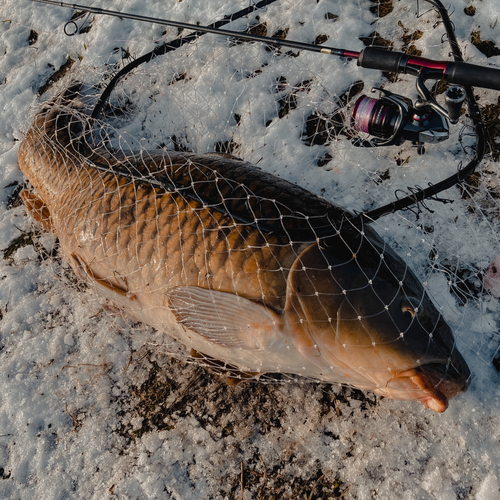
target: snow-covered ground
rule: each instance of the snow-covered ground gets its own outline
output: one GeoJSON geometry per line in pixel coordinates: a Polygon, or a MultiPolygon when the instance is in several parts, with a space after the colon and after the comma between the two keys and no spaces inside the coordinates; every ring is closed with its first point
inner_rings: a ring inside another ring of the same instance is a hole
{"type": "MultiPolygon", "coordinates": [[[[414,402],[391,401],[349,389],[298,380],[230,386],[194,364],[168,356],[173,347],[166,336],[107,313],[90,290],[78,285],[56,257],[47,257],[55,242],[51,236],[39,234],[16,196],[24,179],[17,165],[17,147],[32,118],[32,107],[49,96],[53,88],[39,97],[40,88],[69,60],[74,61],[67,73],[94,85],[125,50],[136,57],[152,49],[158,41],[176,38],[178,29],[95,15],[86,20],[89,31],[68,38],[62,30],[75,11],[21,0],[1,0],[0,11],[0,499],[89,499],[316,498],[433,500],[500,499],[500,377],[492,362],[500,344],[500,304],[482,288],[481,273],[500,253],[498,187],[499,166],[489,155],[480,167],[485,174],[465,190],[454,188],[441,195],[454,203],[427,202],[432,212],[391,214],[374,223],[420,276],[455,332],[458,343],[474,374],[469,392],[452,400],[446,413],[439,415],[414,402]]],[[[464,156],[458,143],[461,126],[453,127],[451,140],[419,157],[408,145],[380,150],[353,148],[348,140],[307,145],[302,137],[306,119],[315,109],[330,115],[338,104],[327,97],[344,93],[356,80],[365,82],[364,91],[387,80],[377,72],[358,68],[355,62],[302,51],[298,57],[275,55],[257,45],[228,43],[223,37],[207,35],[142,69],[119,91],[133,102],[126,119],[118,116],[113,124],[124,131],[116,142],[174,147],[174,140],[199,152],[213,151],[216,143],[235,142],[238,155],[353,210],[366,210],[393,200],[397,189],[436,182],[452,173],[464,156]],[[286,93],[289,86],[296,86],[293,99],[286,93]]],[[[242,31],[258,17],[272,35],[288,27],[287,39],[314,42],[319,35],[329,36],[325,45],[360,50],[365,46],[359,39],[376,31],[400,50],[409,34],[422,55],[443,60],[448,54],[436,16],[416,1],[394,1],[394,11],[377,22],[370,0],[282,0],[229,26],[242,31]]],[[[494,0],[452,0],[447,3],[466,59],[476,64],[499,64],[497,55],[487,59],[471,42],[471,33],[500,46],[500,5],[494,0]],[[477,8],[473,16],[463,13],[471,5],[477,8]]],[[[135,0],[92,1],[92,6],[206,25],[246,6],[247,2],[222,0],[139,1],[135,0]]],[[[404,76],[386,87],[415,99],[414,79],[404,76]]],[[[498,92],[478,90],[481,105],[497,104],[498,92]]]]}

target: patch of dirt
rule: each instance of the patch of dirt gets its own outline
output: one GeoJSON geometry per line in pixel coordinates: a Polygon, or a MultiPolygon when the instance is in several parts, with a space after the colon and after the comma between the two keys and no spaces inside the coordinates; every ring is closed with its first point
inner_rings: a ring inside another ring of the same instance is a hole
{"type": "Polygon", "coordinates": [[[391,51],[393,47],[393,42],[387,39],[385,39],[376,31],[371,33],[366,37],[358,37],[363,42],[365,46],[369,46],[386,47],[391,51]]]}
{"type": "Polygon", "coordinates": [[[464,13],[468,16],[474,16],[476,11],[476,9],[472,4],[468,7],[464,8],[464,13]]]}
{"type": "Polygon", "coordinates": [[[28,39],[28,42],[30,46],[35,44],[36,43],[38,39],[38,35],[37,32],[31,29],[30,32],[28,39]]]}
{"type": "Polygon", "coordinates": [[[307,146],[324,145],[335,139],[336,135],[335,130],[343,127],[343,122],[344,116],[340,113],[338,113],[332,117],[317,112],[313,112],[306,118],[305,125],[305,130],[302,139],[307,146]]]}
{"type": "Polygon", "coordinates": [[[453,279],[450,283],[449,288],[451,293],[458,299],[456,304],[463,306],[467,303],[469,299],[477,299],[484,293],[483,282],[483,273],[480,269],[462,268],[457,267],[457,263],[455,262],[444,261],[442,264],[444,268],[448,270],[453,279]]]}
{"type": "Polygon", "coordinates": [[[299,92],[307,92],[310,88],[311,84],[311,80],[306,80],[293,85],[289,85],[285,77],[282,76],[278,79],[275,87],[275,91],[278,92],[288,91],[283,95],[282,95],[278,101],[278,118],[283,118],[289,114],[289,112],[297,108],[298,104],[297,100],[299,92]]]}
{"type": "Polygon", "coordinates": [[[437,80],[432,87],[431,92],[432,95],[435,96],[439,95],[443,93],[447,90],[448,86],[448,83],[443,80],[437,80]]]}
{"type": "MultiPolygon", "coordinates": [[[[256,16],[257,23],[245,29],[242,33],[247,34],[261,36],[267,36],[268,32],[267,25],[265,22],[259,23],[259,16],[256,16]]],[[[230,46],[245,44],[243,43],[255,43],[250,40],[246,40],[235,38],[230,39],[230,46]]]]}
{"type": "MultiPolygon", "coordinates": [[[[280,29],[271,35],[272,38],[276,38],[280,40],[285,40],[290,28],[283,28],[285,29],[280,29]]],[[[274,52],[276,55],[280,55],[282,52],[282,47],[279,46],[273,43],[269,43],[271,44],[266,44],[265,49],[268,51],[274,52]]],[[[288,51],[284,54],[290,57],[297,57],[300,52],[288,51]]]]}
{"type": "Polygon", "coordinates": [[[382,182],[391,178],[389,169],[387,169],[383,172],[377,173],[377,177],[374,180],[375,184],[380,185],[382,182]]]}
{"type": "Polygon", "coordinates": [[[240,147],[241,146],[232,139],[230,141],[220,142],[215,143],[215,152],[224,155],[224,156],[234,158],[236,154],[240,147]]]}
{"type": "Polygon", "coordinates": [[[34,231],[30,230],[22,233],[16,238],[11,242],[7,248],[3,250],[3,258],[7,260],[7,259],[11,258],[14,253],[19,249],[24,247],[29,246],[34,244],[34,239],[41,234],[34,231]]]}
{"type": "Polygon", "coordinates": [[[20,194],[23,189],[23,185],[19,185],[18,181],[15,181],[4,187],[4,189],[15,187],[12,193],[8,196],[7,203],[7,209],[9,210],[17,207],[23,204],[20,194]]]}
{"type": "Polygon", "coordinates": [[[370,6],[370,12],[371,12],[380,18],[384,17],[392,12],[394,8],[392,0],[369,0],[376,5],[370,6]]]}
{"type": "Polygon", "coordinates": [[[272,35],[273,38],[277,38],[281,40],[284,40],[286,37],[289,31],[289,28],[284,28],[286,29],[280,29],[273,34],[272,35]]]}
{"type": "Polygon", "coordinates": [[[331,13],[329,12],[328,11],[325,15],[325,19],[335,21],[339,18],[339,16],[331,13]]]}
{"type": "Polygon", "coordinates": [[[486,139],[491,149],[493,155],[493,159],[497,162],[500,158],[500,99],[499,97],[497,104],[489,104],[481,107],[481,114],[483,118],[486,131],[486,139]]]}
{"type": "MultiPolygon", "coordinates": [[[[230,479],[230,489],[221,493],[222,498],[229,500],[240,500],[244,491],[249,490],[253,492],[256,500],[298,499],[317,500],[343,498],[349,489],[330,471],[323,472],[318,463],[316,472],[310,477],[305,478],[299,477],[289,478],[284,470],[286,463],[281,463],[268,470],[267,466],[259,455],[254,455],[250,461],[241,464],[241,473],[230,479]]],[[[293,456],[289,459],[293,463],[297,458],[293,456]]]]}
{"type": "Polygon", "coordinates": [[[377,404],[377,397],[352,388],[337,388],[328,384],[308,381],[302,377],[276,374],[265,375],[267,382],[244,382],[230,387],[222,377],[196,364],[178,360],[157,352],[146,351],[135,355],[129,371],[147,369],[147,376],[143,382],[130,390],[136,401],[130,401],[130,416],[142,418],[142,425],[138,427],[128,423],[121,426],[117,432],[131,442],[148,432],[175,428],[177,422],[189,416],[195,418],[203,428],[209,432],[215,441],[234,433],[241,434],[267,434],[274,429],[281,429],[289,409],[281,389],[285,382],[314,388],[321,397],[319,415],[324,416],[332,413],[332,409],[338,416],[351,414],[353,410],[350,405],[351,400],[362,401],[356,404],[356,410],[368,411],[377,404]]]}
{"type": "Polygon", "coordinates": [[[416,48],[413,42],[417,41],[423,36],[423,32],[419,30],[414,30],[416,31],[410,33],[410,30],[404,27],[400,20],[397,24],[403,29],[404,33],[403,38],[402,36],[403,44],[402,51],[410,55],[418,56],[422,56],[422,51],[416,48]]]}
{"type": "Polygon", "coordinates": [[[327,41],[329,37],[326,35],[318,35],[315,40],[314,43],[315,45],[319,45],[324,43],[327,41]]]}
{"type": "MultiPolygon", "coordinates": [[[[330,115],[316,112],[312,112],[305,120],[305,129],[301,139],[309,146],[320,145],[324,145],[334,140],[340,134],[350,137],[349,132],[345,125],[346,123],[345,108],[349,102],[363,90],[364,86],[364,82],[360,81],[355,83],[345,92],[340,95],[336,100],[339,105],[339,109],[330,115]]],[[[318,160],[318,166],[324,166],[329,160],[325,164],[322,160],[318,160]]]]}
{"type": "Polygon", "coordinates": [[[487,57],[491,57],[495,56],[500,55],[500,50],[493,41],[482,41],[479,31],[475,31],[471,33],[470,39],[472,44],[482,53],[487,57]]]}
{"type": "MultiPolygon", "coordinates": [[[[304,408],[290,408],[288,401],[288,387],[302,391],[315,399],[315,425],[324,426],[333,418],[349,418],[356,412],[371,413],[380,399],[371,394],[366,395],[359,390],[306,381],[302,377],[291,378],[285,375],[267,376],[268,382],[248,382],[229,387],[222,378],[196,365],[175,359],[155,351],[146,350],[135,353],[128,369],[128,374],[143,382],[132,387],[130,396],[122,397],[121,409],[122,424],[114,432],[123,437],[129,445],[147,433],[173,430],[187,418],[196,419],[200,426],[209,433],[214,441],[225,440],[229,452],[236,454],[235,460],[241,460],[241,470],[235,475],[233,471],[221,479],[221,489],[217,498],[238,499],[247,491],[256,499],[324,499],[343,498],[349,487],[339,479],[335,471],[325,469],[318,461],[307,476],[295,476],[288,473],[289,465],[302,459],[293,446],[289,447],[271,463],[266,463],[256,451],[252,458],[243,460],[243,453],[239,451],[242,446],[250,446],[254,436],[263,435],[275,440],[277,433],[286,433],[297,412],[303,412],[304,408]]],[[[328,440],[339,440],[340,436],[325,429],[324,438],[328,440]]],[[[346,457],[352,456],[348,450],[346,457]]]]}
{"type": "MultiPolygon", "coordinates": [[[[71,18],[70,21],[74,21],[76,23],[77,20],[80,20],[82,23],[86,21],[87,17],[87,13],[84,11],[75,11],[75,12],[71,18]]],[[[94,19],[93,17],[86,26],[80,27],[78,27],[78,34],[83,34],[87,33],[91,30],[92,26],[91,24],[94,19]]]]}
{"type": "MultiPolygon", "coordinates": [[[[40,88],[38,92],[39,97],[46,92],[58,81],[62,79],[71,68],[75,61],[69,57],[68,57],[65,63],[49,77],[49,78],[40,88]]],[[[56,69],[55,68],[49,64],[52,68],[56,69]]]]}
{"type": "Polygon", "coordinates": [[[329,153],[325,153],[325,155],[317,161],[317,166],[319,167],[323,167],[327,165],[332,159],[333,161],[333,156],[329,153]]]}

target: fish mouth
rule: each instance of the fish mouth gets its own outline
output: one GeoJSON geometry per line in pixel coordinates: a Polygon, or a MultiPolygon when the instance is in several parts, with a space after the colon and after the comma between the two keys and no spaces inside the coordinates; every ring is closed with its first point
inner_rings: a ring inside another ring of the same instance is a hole
{"type": "Polygon", "coordinates": [[[455,369],[451,366],[444,364],[433,363],[414,368],[394,375],[388,382],[386,387],[382,392],[395,399],[402,399],[406,400],[410,399],[419,401],[428,408],[438,413],[442,413],[448,408],[449,400],[455,396],[466,391],[468,387],[470,379],[470,375],[467,369],[467,373],[459,372],[458,376],[454,377],[449,374],[455,369]]]}

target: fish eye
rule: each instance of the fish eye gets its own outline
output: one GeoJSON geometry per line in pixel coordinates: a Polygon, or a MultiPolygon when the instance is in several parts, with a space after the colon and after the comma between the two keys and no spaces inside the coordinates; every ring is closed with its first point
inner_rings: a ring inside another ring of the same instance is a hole
{"type": "Polygon", "coordinates": [[[407,297],[401,301],[401,309],[402,313],[410,319],[413,319],[419,312],[421,310],[420,303],[416,298],[412,297],[407,297]]]}

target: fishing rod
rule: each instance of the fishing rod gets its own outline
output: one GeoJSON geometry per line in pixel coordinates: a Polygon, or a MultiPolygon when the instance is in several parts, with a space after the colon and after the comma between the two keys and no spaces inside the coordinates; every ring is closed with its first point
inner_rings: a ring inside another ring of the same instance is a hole
{"type": "MultiPolygon", "coordinates": [[[[439,143],[449,138],[448,121],[453,124],[458,122],[464,102],[467,106],[470,117],[474,124],[476,135],[476,145],[473,149],[474,157],[464,168],[460,166],[455,174],[436,184],[430,185],[426,188],[409,188],[410,194],[384,206],[356,215],[366,222],[371,222],[385,215],[421,202],[458,183],[472,173],[483,158],[485,150],[484,127],[471,85],[500,91],[500,70],[471,64],[464,62],[448,13],[439,0],[427,0],[437,11],[445,28],[455,61],[438,61],[368,46],[360,52],[238,32],[219,27],[275,1],[264,0],[208,26],[203,26],[50,0],[31,0],[37,2],[80,10],[87,12],[194,30],[191,34],[163,44],[128,64],[118,72],[105,88],[91,114],[91,118],[97,118],[117,81],[138,66],[194,40],[205,33],[224,35],[237,39],[260,42],[277,48],[284,47],[355,59],[360,67],[396,73],[404,73],[417,77],[416,84],[419,97],[414,105],[410,99],[378,88],[382,94],[379,100],[362,95],[355,104],[351,118],[351,128],[372,135],[371,141],[352,140],[353,146],[372,147],[399,145],[406,140],[412,141],[417,147],[417,153],[424,154],[424,143],[439,143]],[[443,80],[454,85],[445,92],[446,110],[438,104],[424,84],[429,79],[443,80]]],[[[315,234],[320,237],[329,237],[328,230],[323,234],[315,234]]]]}
{"type": "Polygon", "coordinates": [[[199,25],[133,14],[52,0],[31,0],[39,3],[50,4],[96,14],[128,19],[208,33],[232,37],[243,40],[260,42],[277,47],[286,47],[342,57],[357,59],[358,66],[365,68],[398,73],[407,73],[417,77],[422,70],[428,70],[429,78],[438,78],[450,83],[462,85],[469,85],[496,90],[500,90],[500,69],[485,67],[462,62],[442,61],[437,61],[394,51],[389,51],[374,47],[367,47],[360,52],[349,50],[299,42],[223,29],[216,27],[199,25]]]}

